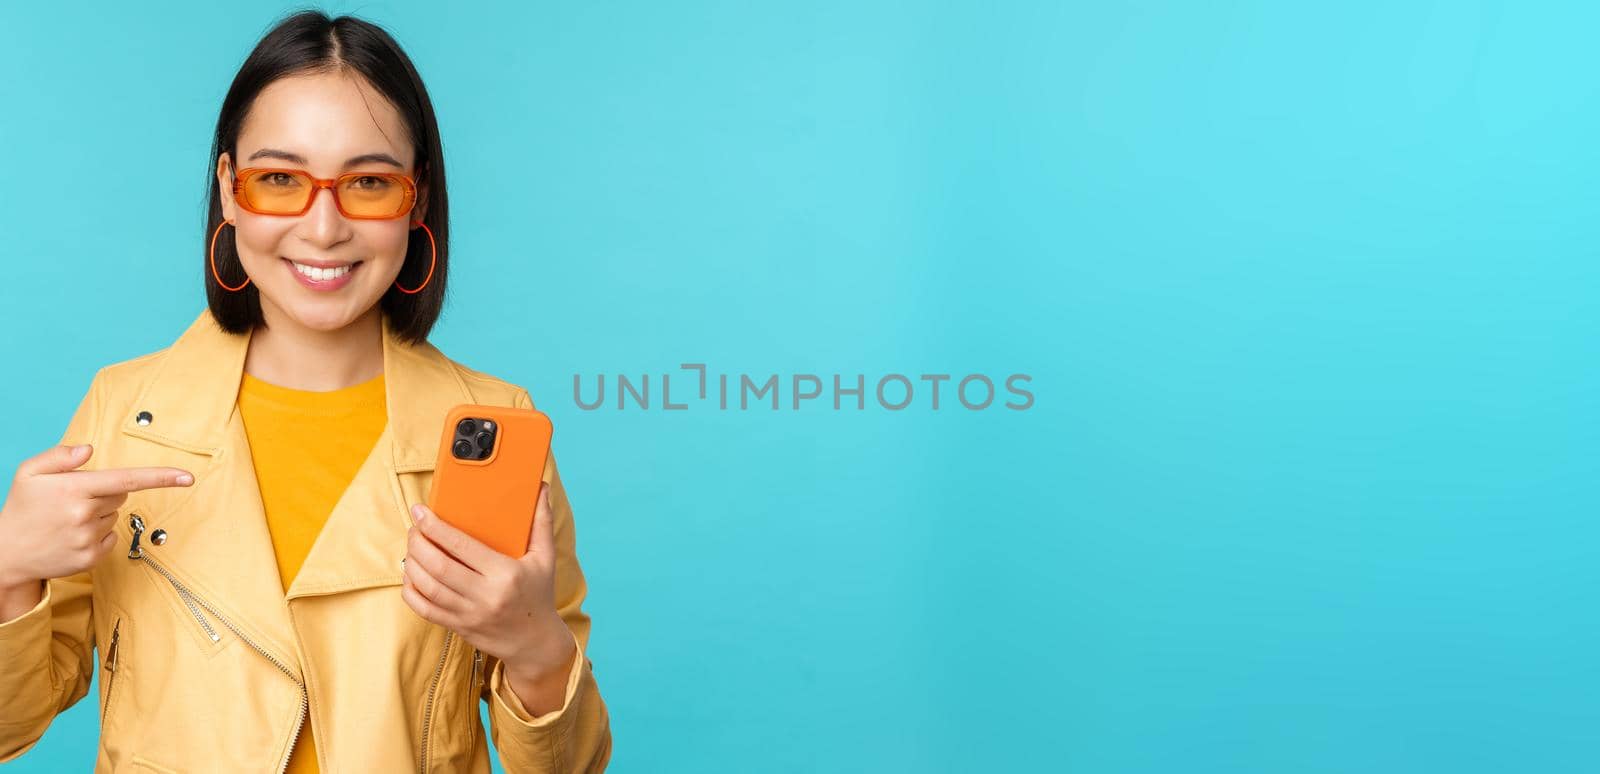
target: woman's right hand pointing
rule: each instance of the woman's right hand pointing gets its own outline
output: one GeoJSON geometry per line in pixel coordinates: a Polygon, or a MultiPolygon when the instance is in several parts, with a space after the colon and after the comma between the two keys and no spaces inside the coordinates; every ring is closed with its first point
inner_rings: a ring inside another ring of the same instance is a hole
{"type": "Polygon", "coordinates": [[[146,467],[76,470],[89,461],[94,450],[87,444],[75,446],[57,445],[20,463],[4,506],[0,508],[0,623],[12,619],[38,604],[42,580],[66,577],[89,569],[117,543],[112,518],[131,492],[158,487],[192,485],[194,476],[185,470],[171,467],[146,467]],[[29,602],[21,611],[12,609],[23,602],[29,602]]]}

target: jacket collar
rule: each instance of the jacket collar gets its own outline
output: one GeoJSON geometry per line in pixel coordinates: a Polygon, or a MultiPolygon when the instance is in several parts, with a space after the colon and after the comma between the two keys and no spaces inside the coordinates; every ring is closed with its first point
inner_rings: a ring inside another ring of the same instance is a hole
{"type": "MultiPolygon", "coordinates": [[[[214,457],[225,444],[228,421],[235,408],[252,331],[234,335],[223,330],[206,307],[167,350],[158,369],[120,424],[124,433],[214,457]],[[149,412],[149,424],[140,424],[141,412],[149,412]]],[[[399,340],[386,313],[382,318],[383,359],[391,445],[389,459],[397,473],[433,470],[443,420],[451,406],[472,401],[470,392],[447,357],[429,342],[413,345],[399,340]]]]}
{"type": "Polygon", "coordinates": [[[123,433],[209,458],[194,465],[197,480],[191,488],[152,490],[144,504],[149,529],[165,528],[171,536],[156,550],[168,571],[297,673],[300,661],[289,604],[297,599],[400,584],[410,518],[408,504],[426,501],[445,417],[456,404],[474,402],[455,365],[431,344],[410,345],[398,340],[386,317],[383,323],[383,351],[388,423],[325,522],[288,590],[281,586],[245,430],[235,404],[251,335],[223,332],[207,308],[169,348],[119,425],[123,433]],[[147,424],[138,421],[148,411],[147,424]]]}

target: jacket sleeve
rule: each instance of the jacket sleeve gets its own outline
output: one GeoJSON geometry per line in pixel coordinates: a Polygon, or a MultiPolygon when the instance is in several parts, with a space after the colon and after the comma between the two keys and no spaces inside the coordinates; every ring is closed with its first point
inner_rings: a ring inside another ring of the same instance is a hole
{"type": "MultiPolygon", "coordinates": [[[[587,651],[591,617],[580,608],[588,590],[576,554],[576,537],[572,509],[551,453],[542,478],[549,485],[553,531],[557,552],[555,590],[557,609],[573,635],[577,650],[566,684],[563,707],[540,716],[530,714],[504,679],[504,665],[497,658],[489,657],[489,678],[483,689],[484,699],[489,702],[490,732],[504,770],[512,774],[545,774],[604,771],[611,754],[611,735],[607,708],[600,694],[587,651]]],[[[523,408],[534,407],[526,390],[519,391],[514,405],[523,408]]]]}
{"type": "MultiPolygon", "coordinates": [[[[57,714],[67,709],[87,694],[93,673],[93,637],[90,571],[86,571],[66,577],[44,581],[43,597],[37,605],[20,616],[0,624],[0,740],[0,763],[11,762],[35,746],[57,714]]],[[[59,442],[67,446],[93,441],[103,407],[101,378],[98,372],[59,442]]],[[[96,467],[93,458],[81,470],[96,467]]]]}

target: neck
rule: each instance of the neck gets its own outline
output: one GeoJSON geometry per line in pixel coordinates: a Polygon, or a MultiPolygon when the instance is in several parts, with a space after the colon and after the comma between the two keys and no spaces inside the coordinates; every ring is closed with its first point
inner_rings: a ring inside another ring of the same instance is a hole
{"type": "Polygon", "coordinates": [[[291,389],[329,391],[356,385],[377,377],[383,369],[381,308],[377,305],[346,325],[331,329],[311,328],[299,322],[262,297],[262,309],[266,324],[252,331],[244,367],[245,372],[256,378],[291,389]]]}

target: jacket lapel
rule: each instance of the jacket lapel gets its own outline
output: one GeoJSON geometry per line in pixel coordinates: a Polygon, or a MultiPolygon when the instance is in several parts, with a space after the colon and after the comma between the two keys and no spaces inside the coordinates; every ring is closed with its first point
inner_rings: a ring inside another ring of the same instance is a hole
{"type": "Polygon", "coordinates": [[[413,522],[409,512],[410,504],[425,501],[448,413],[457,404],[474,402],[470,392],[450,361],[430,343],[411,347],[395,337],[386,315],[383,324],[384,365],[388,423],[375,446],[330,514],[287,593],[288,599],[388,585],[401,585],[407,532],[413,522]]]}
{"type": "Polygon", "coordinates": [[[425,500],[447,412],[455,405],[474,401],[453,364],[430,343],[411,345],[399,340],[384,315],[383,351],[388,424],[329,516],[286,595],[282,590],[243,423],[235,406],[251,334],[230,334],[222,330],[206,308],[162,356],[162,362],[120,424],[123,433],[205,457],[193,466],[197,483],[177,493],[173,506],[151,515],[149,529],[166,528],[172,536],[160,551],[169,570],[205,596],[236,624],[285,656],[297,652],[286,600],[401,583],[410,504],[425,500]],[[138,422],[142,411],[151,414],[146,425],[138,422]]]}

